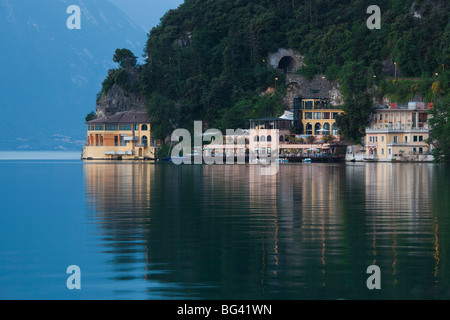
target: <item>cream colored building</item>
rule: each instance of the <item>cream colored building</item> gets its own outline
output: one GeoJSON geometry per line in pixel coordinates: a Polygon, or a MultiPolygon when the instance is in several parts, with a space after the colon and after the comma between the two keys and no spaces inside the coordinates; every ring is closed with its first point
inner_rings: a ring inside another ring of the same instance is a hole
{"type": "Polygon", "coordinates": [[[366,160],[390,161],[394,159],[400,160],[425,161],[429,160],[431,151],[427,141],[429,137],[428,108],[425,103],[417,102],[411,102],[407,105],[401,106],[393,103],[390,107],[375,109],[372,115],[372,120],[369,126],[366,130],[365,145],[366,152],[365,157],[366,160]]]}
{"type": "Polygon", "coordinates": [[[161,141],[153,139],[151,133],[151,124],[146,113],[119,113],[104,118],[100,118],[87,122],[87,141],[86,145],[83,149],[82,160],[112,160],[116,159],[129,160],[146,160],[155,159],[156,151],[161,141]]]}

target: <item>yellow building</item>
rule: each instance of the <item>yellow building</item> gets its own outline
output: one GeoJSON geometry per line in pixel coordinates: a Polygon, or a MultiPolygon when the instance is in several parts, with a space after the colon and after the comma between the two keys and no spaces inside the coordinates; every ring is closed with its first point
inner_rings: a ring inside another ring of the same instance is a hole
{"type": "Polygon", "coordinates": [[[430,146],[425,142],[429,139],[428,108],[424,103],[412,102],[407,105],[398,105],[393,103],[390,107],[383,107],[375,109],[372,114],[372,119],[369,126],[366,130],[365,147],[366,152],[365,159],[370,160],[390,161],[393,159],[415,160],[424,161],[432,160],[430,146]]]}
{"type": "Polygon", "coordinates": [[[100,118],[87,122],[87,143],[83,150],[82,158],[85,160],[111,160],[115,159],[132,160],[146,160],[155,159],[156,150],[160,143],[160,141],[151,138],[151,125],[148,117],[146,113],[118,113],[104,118],[100,118]]]}
{"type": "Polygon", "coordinates": [[[327,98],[296,98],[294,101],[294,117],[296,121],[297,130],[300,134],[320,136],[321,135],[329,135],[338,136],[338,128],[336,122],[336,118],[345,112],[334,105],[333,107],[327,98]]]}

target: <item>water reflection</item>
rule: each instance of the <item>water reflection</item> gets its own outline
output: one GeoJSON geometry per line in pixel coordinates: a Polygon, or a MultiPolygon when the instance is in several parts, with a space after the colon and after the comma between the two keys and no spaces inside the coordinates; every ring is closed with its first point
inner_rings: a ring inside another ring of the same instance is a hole
{"type": "Polygon", "coordinates": [[[162,298],[181,297],[220,299],[292,299],[427,298],[448,297],[448,280],[444,254],[449,240],[444,236],[449,230],[448,170],[438,166],[423,164],[341,164],[282,165],[276,176],[261,176],[256,166],[175,166],[164,164],[120,163],[90,163],[84,165],[88,202],[95,212],[93,220],[97,225],[103,248],[116,272],[115,281],[141,280],[149,283],[146,293],[151,299],[156,294],[162,298]],[[382,290],[377,292],[366,289],[367,266],[378,264],[382,271],[382,290]]]}

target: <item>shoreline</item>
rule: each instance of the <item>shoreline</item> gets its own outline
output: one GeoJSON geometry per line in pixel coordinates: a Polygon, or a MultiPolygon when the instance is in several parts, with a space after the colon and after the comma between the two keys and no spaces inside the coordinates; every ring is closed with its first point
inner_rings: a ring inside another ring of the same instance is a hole
{"type": "Polygon", "coordinates": [[[81,153],[77,151],[0,151],[0,161],[11,160],[80,160],[81,156],[81,153]]]}

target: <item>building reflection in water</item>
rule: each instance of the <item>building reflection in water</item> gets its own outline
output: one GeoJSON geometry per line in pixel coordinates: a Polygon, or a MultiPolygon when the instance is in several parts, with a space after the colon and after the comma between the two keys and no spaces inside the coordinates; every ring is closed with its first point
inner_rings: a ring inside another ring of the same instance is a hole
{"type": "MultiPolygon", "coordinates": [[[[385,266],[385,274],[390,270],[389,280],[394,288],[398,286],[406,290],[410,289],[411,295],[417,295],[421,292],[438,293],[438,291],[431,292],[429,288],[433,284],[437,284],[439,277],[440,248],[439,239],[439,218],[435,216],[437,212],[433,208],[433,194],[442,192],[433,188],[433,173],[436,169],[436,165],[428,164],[381,164],[367,164],[365,172],[367,228],[370,224],[373,238],[373,263],[385,266]],[[408,278],[408,274],[413,277],[408,278]]],[[[433,289],[438,289],[436,285],[433,289]]]]}
{"type": "Polygon", "coordinates": [[[94,163],[85,165],[88,202],[96,212],[93,219],[99,227],[101,244],[117,271],[117,280],[141,279],[145,281],[156,280],[161,284],[158,288],[148,288],[149,294],[157,289],[159,296],[182,296],[227,299],[292,298],[360,298],[371,294],[364,287],[366,279],[365,271],[370,264],[379,264],[383,272],[383,283],[392,289],[384,291],[395,296],[395,286],[406,286],[408,280],[417,280],[417,270],[427,272],[429,267],[436,285],[439,278],[442,245],[439,241],[439,218],[432,216],[429,194],[433,191],[433,165],[360,164],[348,165],[343,164],[281,165],[278,175],[261,177],[259,167],[246,165],[178,166],[166,164],[124,163],[94,163]]]}

